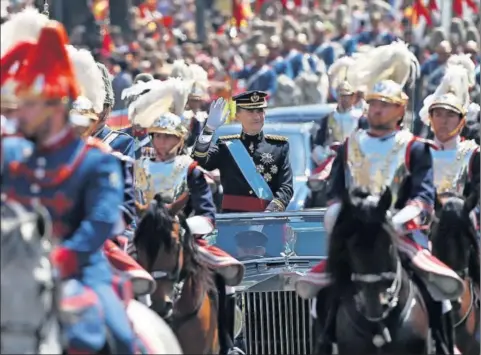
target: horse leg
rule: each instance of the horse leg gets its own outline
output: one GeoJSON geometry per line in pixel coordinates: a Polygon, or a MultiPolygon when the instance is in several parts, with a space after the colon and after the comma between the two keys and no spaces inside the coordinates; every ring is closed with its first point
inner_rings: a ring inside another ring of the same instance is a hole
{"type": "Polygon", "coordinates": [[[314,354],[322,355],[327,354],[332,354],[333,348],[333,343],[335,343],[335,337],[336,319],[338,307],[338,300],[333,296],[333,287],[326,287],[318,292],[316,300],[316,315],[314,325],[314,332],[315,340],[314,347],[315,351],[314,354]]]}

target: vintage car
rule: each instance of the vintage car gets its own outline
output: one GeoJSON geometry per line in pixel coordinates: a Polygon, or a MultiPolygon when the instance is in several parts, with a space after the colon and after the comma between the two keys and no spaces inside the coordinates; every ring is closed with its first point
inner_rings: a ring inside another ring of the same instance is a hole
{"type": "MultiPolygon", "coordinates": [[[[294,187],[294,195],[286,210],[299,210],[304,208],[306,199],[308,198],[310,191],[307,185],[307,179],[314,168],[314,163],[311,158],[311,153],[312,147],[311,143],[313,123],[273,123],[267,122],[264,127],[265,134],[273,134],[287,136],[290,146],[290,162],[292,167],[294,179],[293,183],[294,187]]],[[[237,123],[220,127],[215,133],[215,137],[227,135],[237,134],[241,132],[241,126],[237,123]]]]}
{"type": "Polygon", "coordinates": [[[287,107],[280,107],[268,109],[266,113],[266,122],[298,123],[313,122],[319,124],[323,118],[327,117],[332,112],[336,109],[336,104],[314,104],[312,105],[307,105],[287,107]]]}
{"type": "Polygon", "coordinates": [[[259,213],[238,213],[217,215],[217,230],[208,237],[209,243],[216,245],[243,261],[246,269],[243,282],[237,288],[239,315],[237,323],[238,329],[236,344],[249,354],[310,354],[312,347],[310,307],[312,302],[299,298],[294,289],[294,281],[304,272],[313,266],[326,256],[325,231],[323,227],[324,209],[263,214],[259,213]]]}

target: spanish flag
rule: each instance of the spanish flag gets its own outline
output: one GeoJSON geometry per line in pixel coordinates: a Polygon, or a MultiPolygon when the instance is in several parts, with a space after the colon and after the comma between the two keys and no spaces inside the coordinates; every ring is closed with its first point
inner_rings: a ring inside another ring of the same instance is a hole
{"type": "Polygon", "coordinates": [[[405,16],[411,19],[411,22],[413,26],[417,25],[418,24],[421,17],[424,17],[428,26],[432,26],[433,22],[430,14],[428,9],[424,4],[422,0],[414,0],[413,5],[405,9],[405,16]]]}
{"type": "Polygon", "coordinates": [[[238,28],[247,26],[247,20],[254,16],[249,2],[244,0],[232,0],[232,24],[238,28]]]}

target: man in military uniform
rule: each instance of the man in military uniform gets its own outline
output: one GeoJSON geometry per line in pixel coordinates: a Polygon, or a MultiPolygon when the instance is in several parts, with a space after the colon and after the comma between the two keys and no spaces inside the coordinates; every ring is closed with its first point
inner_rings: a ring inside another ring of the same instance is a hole
{"type": "MultiPolygon", "coordinates": [[[[403,219],[403,223],[394,226],[399,236],[398,251],[410,260],[409,268],[415,272],[423,284],[419,286],[428,290],[431,299],[443,301],[446,307],[451,307],[448,300],[460,297],[463,291],[463,283],[456,273],[440,262],[410,238],[407,234],[427,227],[434,208],[435,189],[433,181],[433,169],[429,143],[414,136],[408,131],[398,130],[406,109],[408,98],[402,90],[403,86],[391,80],[379,81],[367,96],[369,106],[367,119],[369,123],[369,130],[359,130],[352,133],[347,141],[339,149],[333,164],[328,189],[329,207],[326,211],[324,222],[327,232],[331,234],[341,207],[341,197],[346,188],[361,187],[369,188],[372,193],[379,194],[387,185],[396,197],[393,201],[392,210],[395,216],[401,216],[409,210],[409,220],[403,219]],[[406,172],[399,176],[400,171],[406,172]]],[[[317,295],[317,302],[323,302],[330,288],[325,289],[331,282],[325,268],[326,264],[324,260],[299,280],[296,285],[297,291],[301,297],[309,298],[317,295]]],[[[427,238],[425,235],[423,244],[427,246],[427,238]]],[[[328,344],[333,340],[321,339],[328,344]]],[[[332,303],[331,309],[336,309],[337,305],[332,303]]]]}
{"type": "Polygon", "coordinates": [[[242,132],[236,135],[219,137],[217,144],[211,145],[215,130],[224,124],[229,113],[226,107],[226,100],[220,99],[212,103],[205,128],[194,146],[193,157],[204,168],[209,171],[219,169],[224,192],[222,204],[222,212],[241,212],[284,211],[292,198],[293,192],[292,171],[289,160],[289,145],[285,137],[274,135],[265,135],[262,130],[265,118],[266,99],[267,93],[258,91],[250,91],[237,95],[234,99],[236,103],[236,118],[242,125],[242,132]]]}
{"type": "Polygon", "coordinates": [[[110,154],[106,154],[94,144],[87,143],[76,135],[69,123],[69,108],[66,103],[78,98],[79,90],[72,65],[65,48],[67,35],[62,25],[55,21],[50,21],[41,29],[37,44],[30,42],[20,42],[2,57],[1,68],[8,70],[18,64],[19,68],[12,76],[2,77],[2,87],[15,88],[13,93],[19,100],[19,129],[25,138],[7,138],[2,141],[3,162],[2,191],[6,200],[11,199],[26,205],[42,204],[49,210],[53,224],[53,238],[59,242],[51,254],[51,259],[57,270],[62,281],[61,310],[65,315],[61,317],[69,352],[80,353],[99,353],[108,342],[120,353],[132,354],[136,352],[134,337],[123,305],[112,287],[112,273],[101,249],[121,219],[120,208],[123,198],[123,185],[121,168],[118,160],[110,154]]]}
{"type": "Polygon", "coordinates": [[[113,130],[106,125],[106,122],[111,112],[114,102],[114,97],[110,75],[106,67],[102,63],[97,63],[102,73],[102,80],[103,80],[106,93],[103,111],[98,115],[96,121],[94,118],[90,127],[85,134],[90,135],[99,139],[109,145],[115,150],[133,159],[135,158],[134,153],[135,144],[133,138],[127,134],[121,131],[113,130]]]}
{"type": "MultiPolygon", "coordinates": [[[[138,195],[143,195],[143,200],[147,205],[153,200],[155,195],[160,194],[163,200],[175,208],[184,210],[191,233],[197,236],[196,240],[201,257],[205,263],[222,276],[221,280],[216,278],[216,284],[218,288],[226,288],[226,309],[223,313],[226,317],[228,335],[224,334],[226,330],[220,328],[223,346],[222,352],[227,353],[233,349],[233,342],[235,302],[234,287],[242,281],[244,270],[242,263],[215,246],[209,246],[202,237],[212,232],[215,225],[215,214],[216,210],[212,197],[211,191],[205,179],[205,173],[191,157],[182,153],[186,137],[188,132],[182,119],[167,109],[163,113],[156,111],[160,109],[158,103],[160,99],[159,94],[166,100],[166,91],[154,89],[143,95],[148,95],[146,101],[152,105],[143,106],[141,110],[136,110],[135,115],[143,116],[160,113],[160,117],[156,118],[148,130],[155,154],[155,158],[143,157],[139,160],[136,170],[136,187],[139,191],[138,195]],[[225,340],[230,337],[230,341],[225,340]]],[[[172,96],[182,95],[183,88],[177,85],[178,92],[171,92],[172,96]]],[[[146,204],[138,203],[139,210],[144,210],[148,208],[146,204]]],[[[159,83],[159,85],[169,85],[169,80],[159,83]]],[[[133,119],[136,123],[142,121],[134,115],[133,119]]]]}
{"type": "Polygon", "coordinates": [[[237,256],[239,260],[247,260],[262,257],[266,257],[266,248],[268,237],[263,233],[259,231],[255,230],[249,230],[247,231],[243,231],[239,233],[235,236],[237,248],[237,256]]]}
{"type": "Polygon", "coordinates": [[[432,149],[434,173],[434,181],[438,194],[449,193],[455,193],[467,197],[474,191],[479,191],[480,175],[480,147],[472,140],[464,140],[460,138],[460,133],[465,123],[466,109],[456,95],[448,93],[434,100],[429,109],[431,124],[437,149],[432,149]]]}

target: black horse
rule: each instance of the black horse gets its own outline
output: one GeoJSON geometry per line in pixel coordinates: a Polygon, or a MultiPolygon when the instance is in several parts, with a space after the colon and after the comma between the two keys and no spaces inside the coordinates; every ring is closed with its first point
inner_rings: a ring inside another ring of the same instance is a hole
{"type": "Polygon", "coordinates": [[[391,191],[387,188],[379,198],[372,196],[366,189],[356,189],[343,197],[342,207],[331,236],[328,255],[327,270],[333,278],[333,286],[319,292],[317,306],[317,318],[319,325],[316,330],[321,338],[329,337],[330,342],[320,341],[317,345],[316,354],[332,353],[331,342],[336,342],[339,354],[425,354],[430,352],[429,320],[428,311],[420,291],[401,264],[401,258],[395,245],[396,234],[390,222],[386,217],[392,201],[391,191]]]}
{"type": "Polygon", "coordinates": [[[459,302],[452,302],[454,313],[454,323],[456,334],[456,343],[462,354],[479,354],[479,325],[480,309],[479,305],[480,279],[480,251],[474,224],[476,221],[471,220],[470,214],[479,201],[479,193],[475,190],[466,200],[456,195],[450,194],[443,194],[437,199],[436,208],[436,216],[430,234],[433,255],[437,257],[456,272],[465,282],[465,291],[459,302]]]}

